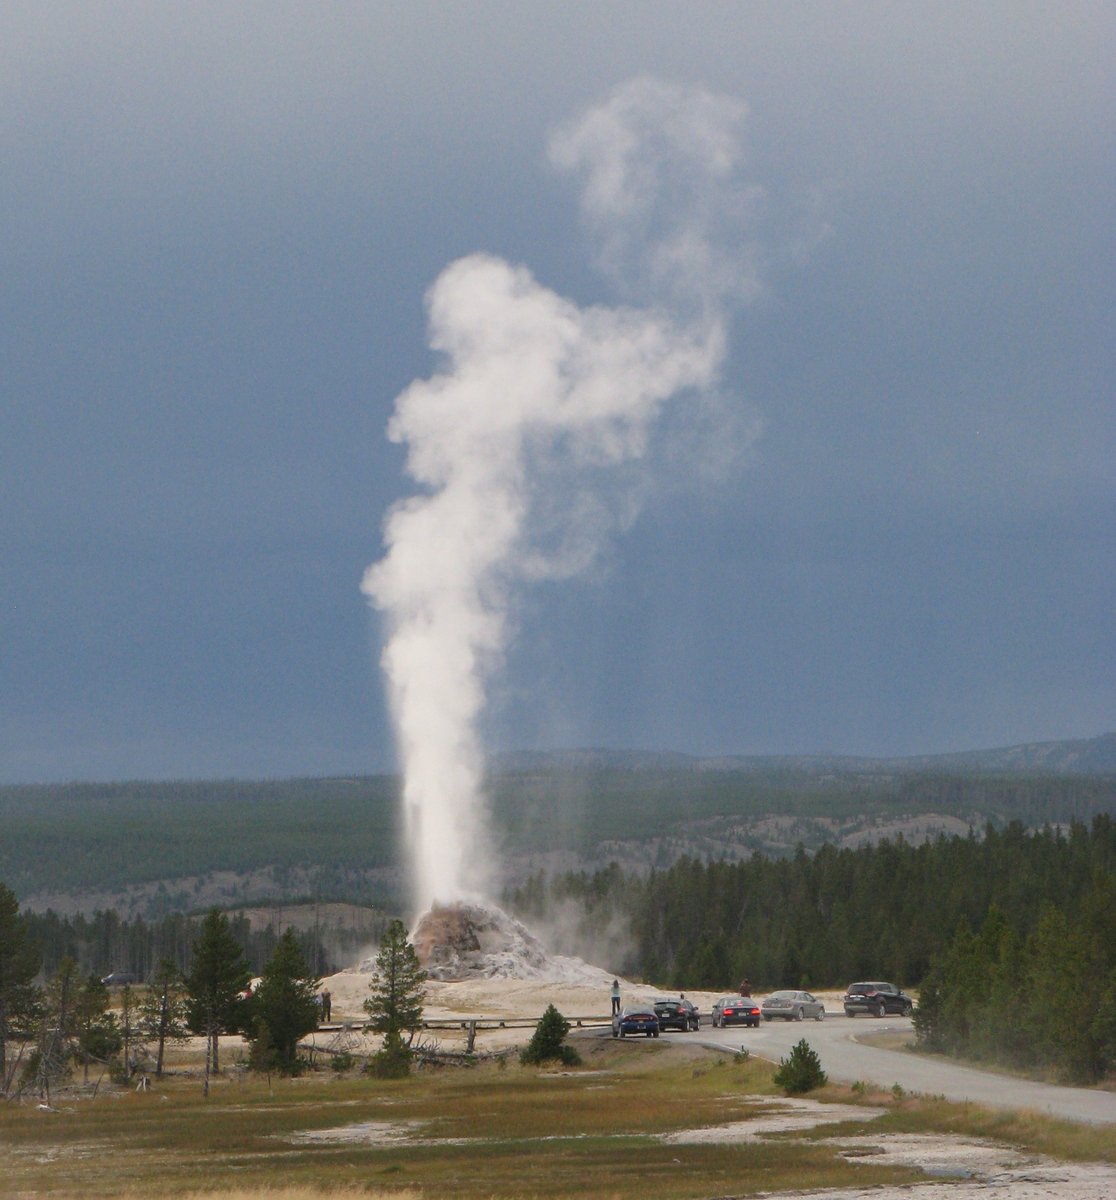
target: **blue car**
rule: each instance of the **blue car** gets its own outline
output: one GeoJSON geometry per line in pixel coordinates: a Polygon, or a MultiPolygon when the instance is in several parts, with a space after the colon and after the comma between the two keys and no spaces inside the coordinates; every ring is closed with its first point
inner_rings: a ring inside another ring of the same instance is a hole
{"type": "Polygon", "coordinates": [[[652,1005],[632,1005],[624,1008],[621,1013],[612,1019],[612,1036],[622,1038],[628,1035],[642,1034],[649,1037],[659,1038],[660,1034],[660,1023],[652,1005]]]}

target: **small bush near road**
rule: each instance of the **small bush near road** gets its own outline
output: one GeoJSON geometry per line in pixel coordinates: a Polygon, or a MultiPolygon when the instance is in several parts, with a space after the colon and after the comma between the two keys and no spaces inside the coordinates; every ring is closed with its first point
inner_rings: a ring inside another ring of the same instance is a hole
{"type": "Polygon", "coordinates": [[[566,1065],[575,1065],[581,1061],[580,1056],[574,1048],[564,1044],[564,1040],[570,1029],[570,1024],[552,1003],[544,1013],[529,1044],[520,1055],[520,1062],[526,1065],[538,1065],[551,1061],[558,1061],[566,1065]]]}
{"type": "Polygon", "coordinates": [[[823,1086],[827,1083],[827,1075],[822,1069],[818,1056],[806,1040],[802,1039],[792,1049],[788,1057],[780,1060],[780,1064],[773,1076],[773,1081],[789,1095],[802,1094],[823,1086]]]}

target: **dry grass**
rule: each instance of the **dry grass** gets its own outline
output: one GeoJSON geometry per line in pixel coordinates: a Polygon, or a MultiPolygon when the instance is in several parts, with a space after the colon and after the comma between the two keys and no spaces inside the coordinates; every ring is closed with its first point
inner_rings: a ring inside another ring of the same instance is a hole
{"type": "Polygon", "coordinates": [[[989,1109],[973,1104],[925,1097],[895,1105],[879,1125],[880,1129],[908,1132],[941,1132],[990,1139],[1025,1148],[1057,1158],[1084,1161],[1116,1162],[1116,1143],[1111,1126],[1084,1125],[1034,1112],[989,1109]]]}
{"type": "MultiPolygon", "coordinates": [[[[318,1185],[270,1188],[247,1185],[224,1187],[217,1191],[195,1191],[182,1194],[178,1200],[421,1200],[422,1193],[416,1190],[371,1190],[361,1187],[323,1188],[318,1185]]],[[[138,1200],[150,1197],[152,1192],[146,1190],[138,1192],[121,1193],[123,1200],[138,1200]]]]}
{"type": "MultiPolygon", "coordinates": [[[[617,1045],[609,1040],[585,1044],[586,1067],[577,1071],[539,1071],[489,1064],[468,1070],[422,1073],[409,1080],[385,1082],[316,1074],[293,1080],[220,1081],[206,1101],[196,1081],[170,1080],[149,1093],[103,1092],[98,1101],[61,1102],[53,1113],[29,1104],[0,1109],[0,1142],[4,1164],[0,1193],[21,1198],[135,1198],[157,1195],[193,1200],[326,1200],[436,1196],[443,1200],[507,1197],[569,1198],[589,1195],[643,1200],[653,1177],[655,1197],[672,1198],[910,1182],[920,1177],[911,1169],[846,1161],[822,1139],[805,1135],[744,1144],[665,1145],[658,1134],[748,1119],[760,1109],[758,1098],[774,1094],[769,1064],[652,1045],[617,1045]],[[361,1122],[394,1128],[398,1140],[303,1140],[300,1133],[344,1130],[361,1122]]],[[[904,1101],[883,1119],[891,1128],[924,1131],[947,1129],[1014,1142],[1070,1157],[1103,1158],[1100,1131],[933,1101],[904,1101]]],[[[848,1133],[880,1129],[880,1121],[841,1126],[848,1133]]],[[[829,1088],[823,1097],[849,1102],[848,1089],[829,1088]]]]}
{"type": "Polygon", "coordinates": [[[300,1200],[300,1193],[317,1197],[436,1195],[449,1198],[614,1196],[621,1200],[645,1196],[653,1175],[655,1195],[666,1198],[911,1179],[911,1170],[847,1164],[828,1147],[804,1141],[774,1145],[677,1146],[661,1143],[658,1133],[747,1118],[757,1095],[772,1091],[767,1064],[666,1053],[658,1046],[616,1046],[608,1041],[587,1050],[587,1068],[573,1073],[490,1066],[389,1082],[312,1076],[294,1080],[221,1083],[205,1101],[196,1082],[169,1081],[157,1091],[59,1105],[60,1111],[44,1112],[34,1106],[10,1107],[0,1116],[6,1163],[5,1183],[20,1197],[116,1197],[163,1196],[300,1200]],[[296,1135],[313,1130],[337,1130],[364,1122],[387,1123],[402,1132],[402,1142],[306,1141],[296,1135]]]}

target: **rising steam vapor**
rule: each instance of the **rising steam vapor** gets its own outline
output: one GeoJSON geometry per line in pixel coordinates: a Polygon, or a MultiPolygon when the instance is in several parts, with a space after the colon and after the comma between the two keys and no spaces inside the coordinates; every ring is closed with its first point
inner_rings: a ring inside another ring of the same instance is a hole
{"type": "Polygon", "coordinates": [[[415,910],[484,894],[490,881],[481,790],[484,757],[477,732],[489,680],[502,663],[515,591],[526,582],[574,575],[590,564],[609,535],[634,520],[638,493],[615,488],[618,473],[647,456],[654,424],[671,398],[693,397],[714,387],[723,358],[725,303],[756,288],[739,223],[754,194],[736,186],[743,105],[729,99],[640,79],[619,88],[606,103],[557,133],[551,147],[551,161],[581,178],[583,216],[600,241],[602,265],[634,296],[641,290],[651,307],[579,307],[543,286],[526,269],[480,253],[450,264],[428,292],[429,344],[444,359],[440,373],[412,384],[398,397],[387,435],[408,448],[407,471],[422,491],[394,506],[385,523],[386,556],[366,572],[361,589],[386,616],[387,640],[383,658],[404,777],[405,826],[411,849],[415,910]]]}

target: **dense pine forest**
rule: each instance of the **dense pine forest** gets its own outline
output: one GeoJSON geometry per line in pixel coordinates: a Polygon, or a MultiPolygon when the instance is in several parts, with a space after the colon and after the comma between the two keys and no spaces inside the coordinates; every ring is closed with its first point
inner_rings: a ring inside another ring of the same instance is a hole
{"type": "Polygon", "coordinates": [[[1087,824],[1028,832],[1020,822],[912,846],[901,839],[855,849],[823,848],[776,860],[758,855],[739,863],[683,861],[641,877],[616,868],[547,878],[540,874],[507,895],[507,902],[525,921],[547,927],[555,911],[579,913],[576,930],[566,934],[565,949],[596,945],[601,930],[623,929],[610,969],[680,987],[730,990],[746,975],[760,988],[842,986],[855,979],[887,978],[899,984],[919,985],[961,925],[979,931],[995,906],[1018,937],[1026,937],[1048,911],[1060,912],[1072,923],[1098,880],[1116,878],[1116,820],[1103,814],[1087,824]]]}
{"type": "MultiPolygon", "coordinates": [[[[184,975],[191,967],[191,947],[199,938],[204,915],[171,914],[155,920],[124,919],[110,909],[87,916],[62,917],[52,912],[22,914],[28,938],[41,956],[41,974],[50,978],[64,959],[73,959],[82,977],[90,975],[102,976],[112,972],[131,972],[140,982],[149,980],[160,963],[168,960],[184,975]]],[[[327,924],[295,934],[301,953],[315,975],[322,976],[352,965],[355,957],[377,939],[366,929],[358,932],[339,924],[327,924]]],[[[229,920],[229,928],[253,974],[258,975],[275,950],[284,931],[281,923],[254,929],[246,917],[235,913],[229,920]]]]}
{"type": "Polygon", "coordinates": [[[857,979],[884,979],[921,990],[914,1025],[923,1048],[1051,1074],[1075,1082],[1096,1082],[1116,1070],[1116,819],[1100,814],[1091,823],[1029,831],[1020,823],[912,846],[901,839],[853,850],[829,847],[776,860],[757,855],[743,863],[705,863],[689,859],[641,878],[618,869],[535,878],[507,896],[508,903],[527,921],[552,926],[555,913],[566,914],[564,950],[603,946],[601,931],[611,931],[609,969],[679,987],[730,991],[746,975],[757,989],[842,987],[857,979]]]}

